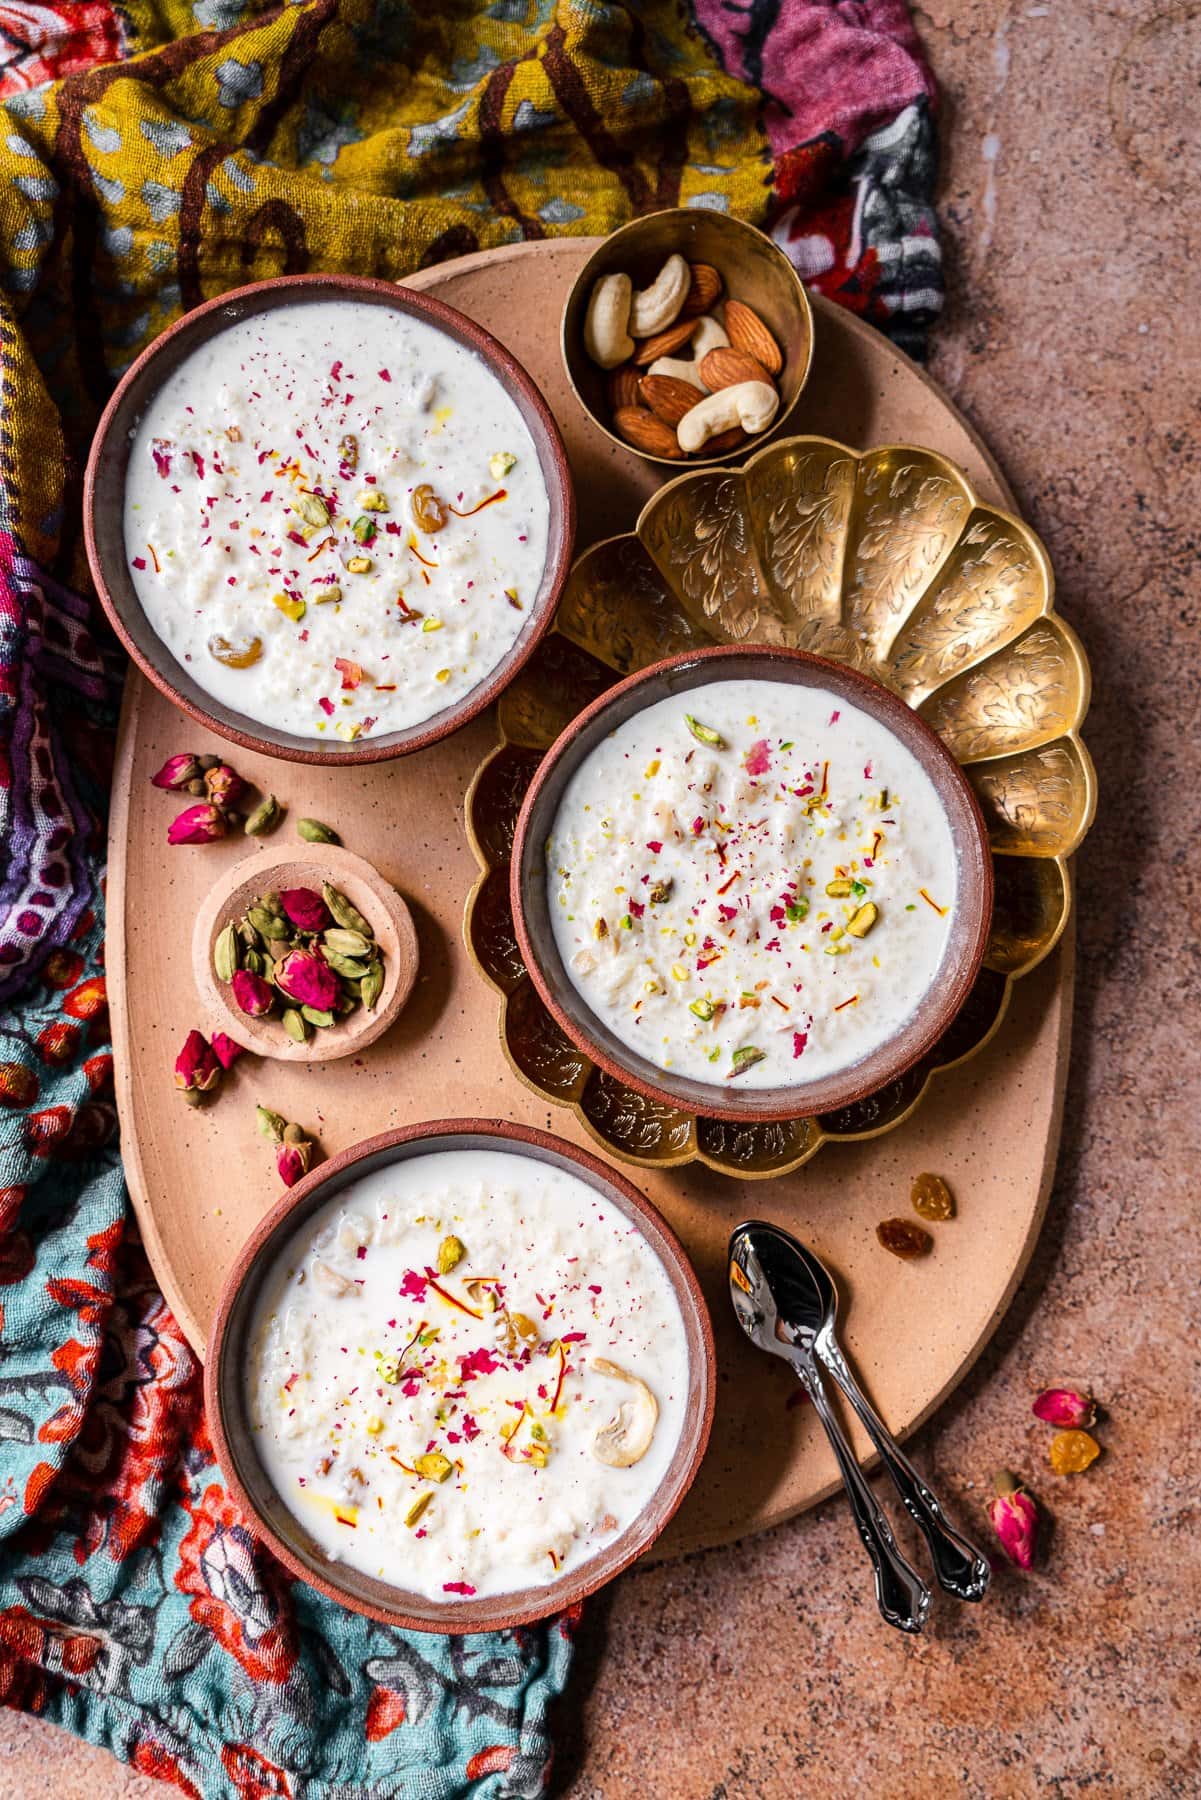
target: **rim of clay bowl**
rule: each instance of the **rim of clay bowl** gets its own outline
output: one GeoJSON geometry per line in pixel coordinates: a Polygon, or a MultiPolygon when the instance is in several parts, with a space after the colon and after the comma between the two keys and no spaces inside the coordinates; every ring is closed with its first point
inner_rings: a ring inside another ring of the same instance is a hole
{"type": "Polygon", "coordinates": [[[389,1131],[349,1147],[315,1169],[275,1203],[244,1244],[223,1286],[205,1365],[205,1403],[219,1463],[233,1499],[277,1558],[296,1576],[332,1600],[377,1621],[408,1630],[447,1634],[506,1629],[544,1619],[585,1599],[645,1552],[671,1520],[692,1484],[708,1444],[715,1399],[715,1351],[710,1317],[695,1273],[679,1239],[660,1212],[627,1179],[590,1152],[536,1127],[482,1118],[429,1120],[389,1131]],[[436,1601],[334,1563],[307,1534],[276,1493],[252,1449],[243,1382],[247,1338],[262,1277],[295,1231],[351,1181],[380,1167],[443,1149],[484,1148],[535,1156],[581,1178],[634,1222],[667,1273],[683,1318],[688,1369],[688,1399],[680,1439],[660,1487],[625,1531],[588,1561],[550,1583],[493,1596],[436,1601]]]}
{"type": "Polygon", "coordinates": [[[101,603],[122,644],[143,674],[172,704],[223,739],[270,758],[315,765],[355,765],[391,759],[424,749],[453,733],[485,709],[514,679],[548,629],[570,570],[576,524],[575,496],[565,446],[548,404],[524,366],[493,335],[458,310],[428,294],[369,277],[316,273],[276,277],[230,290],[197,306],[156,338],[123,375],[103,412],[89,455],[84,482],[84,527],[87,558],[101,603]],[[185,358],[224,327],[282,305],[334,298],[364,301],[417,317],[481,357],[514,401],[534,442],[549,502],[548,545],[540,586],[517,638],[500,662],[458,702],[405,729],[336,748],[264,726],[216,700],[198,685],[149,625],[126,566],[124,543],[124,487],[132,436],[149,400],[185,358]]]}
{"type": "Polygon", "coordinates": [[[986,825],[971,784],[936,733],[898,697],[865,674],[811,653],[775,646],[723,645],[685,652],[663,660],[616,684],[580,713],[547,751],[526,794],[517,823],[511,863],[511,903],[519,950],[540,997],[567,1037],[607,1074],[655,1101],[702,1116],[752,1122],[788,1120],[833,1112],[883,1088],[923,1058],[950,1025],[971,990],[986,951],[992,916],[994,876],[986,825]],[[827,689],[875,718],[913,754],[932,781],[946,814],[959,859],[959,898],[944,958],[915,1010],[892,1037],[845,1069],[812,1081],[755,1089],[674,1077],[622,1043],[574,989],[555,944],[546,885],[544,847],[567,783],[586,757],[612,731],[656,701],[726,678],[772,680],[827,689]]]}

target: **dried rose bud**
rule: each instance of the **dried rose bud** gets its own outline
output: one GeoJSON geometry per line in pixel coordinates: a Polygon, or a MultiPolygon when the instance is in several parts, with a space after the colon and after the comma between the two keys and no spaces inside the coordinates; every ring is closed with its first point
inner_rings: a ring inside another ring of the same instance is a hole
{"type": "Polygon", "coordinates": [[[185,809],[168,827],[168,843],[172,845],[189,845],[206,843],[225,837],[228,824],[216,806],[209,804],[198,804],[185,809]]]}
{"type": "Polygon", "coordinates": [[[1060,1428],[1086,1428],[1094,1423],[1096,1415],[1095,1404],[1091,1397],[1082,1392],[1065,1387],[1044,1389],[1036,1398],[1032,1407],[1033,1415],[1047,1423],[1060,1428]]]}
{"type": "Polygon", "coordinates": [[[281,892],[280,902],[287,917],[298,930],[316,932],[325,930],[332,922],[330,913],[321,896],[313,890],[302,887],[281,892]]]}
{"type": "Polygon", "coordinates": [[[200,766],[195,756],[191,753],[183,753],[169,757],[157,773],[151,777],[152,784],[161,789],[172,791],[181,791],[200,775],[200,766]]]}
{"type": "MultiPolygon", "coordinates": [[[[299,1135],[293,1140],[285,1139],[277,1148],[277,1169],[285,1185],[290,1188],[307,1173],[311,1165],[315,1146],[311,1141],[299,1135]]],[[[300,1128],[289,1127],[290,1132],[300,1128]]]]}
{"type": "Polygon", "coordinates": [[[231,983],[235,1000],[241,1011],[251,1017],[260,1017],[270,1012],[274,1003],[274,996],[271,986],[265,979],[246,970],[237,970],[234,975],[231,983]]]}
{"type": "Polygon", "coordinates": [[[191,1030],[175,1062],[175,1082],[178,1089],[185,1094],[209,1092],[216,1087],[221,1078],[222,1068],[209,1043],[198,1030],[191,1030]]]}
{"type": "Polygon", "coordinates": [[[209,797],[214,804],[224,809],[233,805],[245,790],[245,784],[233,769],[226,764],[222,764],[206,772],[204,779],[209,797]]]}
{"type": "MultiPolygon", "coordinates": [[[[292,951],[275,966],[275,984],[286,996],[299,1004],[324,1012],[333,1011],[340,992],[337,976],[323,959],[305,951],[292,951]]],[[[287,895],[283,897],[286,906],[287,895]]]]}
{"type": "Polygon", "coordinates": [[[217,1031],[212,1037],[211,1046],[214,1053],[224,1070],[228,1070],[243,1053],[243,1047],[226,1034],[217,1031]]]}
{"type": "Polygon", "coordinates": [[[1010,1471],[1001,1468],[994,1475],[995,1496],[988,1506],[989,1519],[1007,1557],[1019,1568],[1027,1571],[1033,1566],[1039,1526],[1038,1508],[1032,1496],[1020,1487],[1010,1471]]]}

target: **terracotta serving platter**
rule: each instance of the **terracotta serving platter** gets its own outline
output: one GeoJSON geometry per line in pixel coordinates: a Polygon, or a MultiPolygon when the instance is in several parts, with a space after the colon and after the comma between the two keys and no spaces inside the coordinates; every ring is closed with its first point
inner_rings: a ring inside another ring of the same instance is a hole
{"type": "MultiPolygon", "coordinates": [[[[151,1259],[169,1302],[201,1355],[225,1272],[279,1190],[270,1147],[255,1132],[256,1100],[310,1127],[329,1154],[393,1127],[453,1114],[518,1120],[588,1143],[582,1122],[515,1079],[498,1037],[495,993],[481,980],[462,941],[463,904],[479,871],[464,831],[463,800],[472,775],[497,740],[489,713],[443,744],[393,763],[313,770],[238,753],[239,771],[301,814],[326,820],[404,896],[416,921],[421,963],[415,991],[391,1031],[359,1054],[319,1066],[242,1058],[212,1106],[187,1110],[173,1090],[172,1061],[189,1028],[209,1025],[188,966],[193,920],[213,882],[255,846],[247,839],[167,850],[172,798],[149,787],[149,776],[171,752],[221,748],[132,673],[121,728],[109,851],[109,973],[126,1175],[151,1259]]],[[[1019,1280],[1042,1218],[1057,1146],[1071,1012],[1071,924],[1053,953],[1017,986],[1000,1030],[972,1061],[938,1075],[921,1109],[886,1138],[828,1145],[813,1163],[765,1184],[733,1180],[699,1165],[634,1172],[635,1183],[663,1210],[691,1253],[712,1311],[718,1350],[718,1408],[710,1449],[692,1493],[654,1551],[659,1557],[733,1539],[803,1510],[832,1489],[836,1475],[820,1429],[781,1371],[746,1346],[729,1311],[723,1271],[728,1230],[745,1215],[770,1216],[809,1241],[841,1277],[846,1341],[867,1387],[894,1430],[907,1434],[941,1402],[985,1344],[1019,1280]],[[908,1209],[909,1182],[923,1169],[945,1175],[958,1197],[958,1218],[936,1228],[935,1251],[921,1263],[900,1263],[877,1245],[875,1224],[908,1209]]],[[[660,475],[586,422],[567,386],[558,351],[558,315],[593,239],[514,246],[439,267],[413,279],[490,328],[526,364],[560,420],[572,461],[581,513],[579,546],[629,529],[660,475]]],[[[930,445],[955,461],[985,499],[1012,504],[990,455],[934,384],[866,326],[819,300],[814,374],[789,427],[858,446],[901,441],[930,445]]]]}

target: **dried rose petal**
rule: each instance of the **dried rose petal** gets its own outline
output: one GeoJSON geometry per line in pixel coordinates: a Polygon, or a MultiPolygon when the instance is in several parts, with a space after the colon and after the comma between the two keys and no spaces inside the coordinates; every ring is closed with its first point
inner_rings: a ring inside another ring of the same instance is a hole
{"type": "Polygon", "coordinates": [[[206,843],[225,837],[227,830],[227,822],[216,806],[201,803],[187,808],[168,827],[168,843],[172,845],[189,845],[206,843]]]}
{"type": "Polygon", "coordinates": [[[284,1141],[277,1148],[277,1169],[284,1184],[290,1188],[307,1173],[311,1165],[314,1148],[313,1143],[305,1138],[295,1142],[284,1141]]]}
{"type": "Polygon", "coordinates": [[[280,902],[288,919],[298,930],[315,932],[327,930],[332,923],[332,917],[321,895],[307,887],[285,890],[280,897],[280,902]]]}
{"type": "Polygon", "coordinates": [[[158,772],[151,777],[152,784],[161,789],[172,791],[180,791],[201,774],[200,766],[192,753],[181,753],[168,758],[158,772]]]}
{"type": "Polygon", "coordinates": [[[231,983],[235,1000],[241,1011],[251,1017],[260,1017],[270,1012],[274,1003],[274,996],[270,984],[263,978],[247,970],[239,970],[234,973],[231,983]]]}
{"type": "Polygon", "coordinates": [[[353,661],[339,657],[335,659],[334,666],[341,677],[341,686],[343,690],[353,691],[361,684],[364,674],[362,666],[353,661]]]}
{"type": "Polygon", "coordinates": [[[1028,1571],[1033,1566],[1040,1520],[1037,1506],[1032,1496],[1019,1486],[1011,1472],[1001,1469],[994,1476],[995,1498],[988,1504],[989,1519],[1007,1557],[1018,1567],[1028,1571]]]}
{"type": "Polygon", "coordinates": [[[761,739],[754,742],[744,758],[744,767],[749,775],[758,776],[769,772],[772,765],[770,745],[767,739],[761,739]]]}
{"type": "Polygon", "coordinates": [[[325,1012],[334,1010],[339,994],[339,983],[332,969],[319,957],[305,951],[292,951],[276,965],[274,978],[277,986],[286,996],[300,1004],[325,1012]]]}
{"type": "Polygon", "coordinates": [[[1042,1421],[1060,1428],[1083,1428],[1093,1425],[1096,1415],[1095,1404],[1090,1396],[1069,1388],[1049,1388],[1042,1391],[1033,1402],[1032,1413],[1042,1421]]]}
{"type": "Polygon", "coordinates": [[[218,806],[223,808],[233,805],[244,791],[246,784],[229,765],[222,764],[206,772],[204,778],[210,799],[218,806]]]}
{"type": "Polygon", "coordinates": [[[218,1032],[212,1036],[211,1047],[223,1069],[228,1070],[243,1053],[243,1047],[226,1034],[218,1032]]]}
{"type": "Polygon", "coordinates": [[[221,1076],[222,1068],[210,1045],[198,1030],[191,1030],[175,1062],[175,1084],[183,1092],[209,1092],[217,1086],[221,1076]]]}

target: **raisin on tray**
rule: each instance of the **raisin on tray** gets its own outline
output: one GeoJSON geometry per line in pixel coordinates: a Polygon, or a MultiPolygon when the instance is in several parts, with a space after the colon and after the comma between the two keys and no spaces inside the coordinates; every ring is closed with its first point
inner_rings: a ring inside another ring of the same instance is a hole
{"type": "Polygon", "coordinates": [[[911,1204],[920,1217],[935,1222],[946,1221],[955,1215],[955,1204],[951,1193],[946,1183],[940,1176],[929,1173],[921,1173],[914,1180],[911,1190],[911,1204]]]}
{"type": "Polygon", "coordinates": [[[893,1254],[905,1260],[913,1260],[928,1254],[933,1245],[933,1238],[923,1227],[910,1220],[899,1218],[882,1221],[876,1228],[876,1235],[882,1246],[893,1254]]]}

